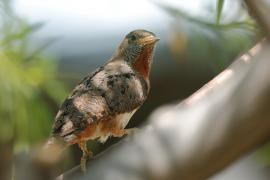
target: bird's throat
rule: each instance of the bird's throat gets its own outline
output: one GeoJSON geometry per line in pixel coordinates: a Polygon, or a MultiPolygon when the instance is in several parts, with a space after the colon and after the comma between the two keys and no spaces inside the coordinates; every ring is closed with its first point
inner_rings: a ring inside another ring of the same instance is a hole
{"type": "Polygon", "coordinates": [[[149,78],[149,75],[152,58],[153,52],[153,48],[152,46],[150,47],[145,47],[142,51],[139,56],[136,60],[133,65],[134,69],[141,74],[146,78],[149,78]]]}

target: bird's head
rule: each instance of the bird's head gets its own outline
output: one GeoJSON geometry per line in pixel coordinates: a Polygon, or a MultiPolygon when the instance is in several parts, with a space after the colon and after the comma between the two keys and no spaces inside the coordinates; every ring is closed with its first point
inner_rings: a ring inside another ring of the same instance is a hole
{"type": "Polygon", "coordinates": [[[153,55],[153,51],[156,43],[159,40],[154,33],[144,30],[134,30],[126,35],[124,39],[118,48],[115,55],[119,57],[119,56],[125,61],[128,63],[136,70],[144,76],[148,78],[151,64],[153,55]]]}

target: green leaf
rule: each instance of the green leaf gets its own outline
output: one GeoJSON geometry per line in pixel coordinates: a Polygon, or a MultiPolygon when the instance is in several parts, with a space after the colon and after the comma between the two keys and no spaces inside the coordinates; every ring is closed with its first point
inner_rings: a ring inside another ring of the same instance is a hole
{"type": "Polygon", "coordinates": [[[217,8],[216,23],[217,25],[220,24],[220,21],[223,7],[224,1],[225,0],[217,0],[217,8]]]}

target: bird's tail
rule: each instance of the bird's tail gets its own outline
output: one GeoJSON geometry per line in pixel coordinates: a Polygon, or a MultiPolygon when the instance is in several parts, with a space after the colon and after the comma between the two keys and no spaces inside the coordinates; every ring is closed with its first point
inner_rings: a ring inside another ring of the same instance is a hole
{"type": "Polygon", "coordinates": [[[60,139],[62,138],[54,137],[53,136],[49,138],[46,143],[40,146],[37,146],[34,152],[35,152],[33,158],[35,163],[38,163],[42,165],[47,165],[47,167],[52,167],[61,160],[63,156],[63,152],[67,146],[67,143],[63,140],[60,139]]]}
{"type": "Polygon", "coordinates": [[[68,145],[63,139],[59,137],[51,136],[44,145],[43,148],[44,150],[48,150],[54,148],[58,149],[59,150],[64,151],[64,150],[67,146],[68,145]]]}

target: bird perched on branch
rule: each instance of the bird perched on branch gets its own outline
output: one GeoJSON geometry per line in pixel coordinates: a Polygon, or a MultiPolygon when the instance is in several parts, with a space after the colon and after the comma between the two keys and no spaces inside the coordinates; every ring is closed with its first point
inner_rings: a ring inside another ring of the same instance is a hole
{"type": "Polygon", "coordinates": [[[135,30],[126,35],[124,39],[111,58],[106,64],[84,78],[75,88],[63,103],[55,118],[55,121],[52,130],[52,135],[46,145],[54,144],[59,139],[67,145],[78,144],[83,153],[81,160],[81,168],[85,172],[87,158],[92,156],[92,152],[87,149],[86,141],[97,139],[103,143],[111,136],[116,137],[120,137],[131,132],[132,129],[124,129],[132,116],[141,106],[147,98],[150,87],[149,77],[155,44],[159,40],[154,33],[144,30],[135,30]]]}

